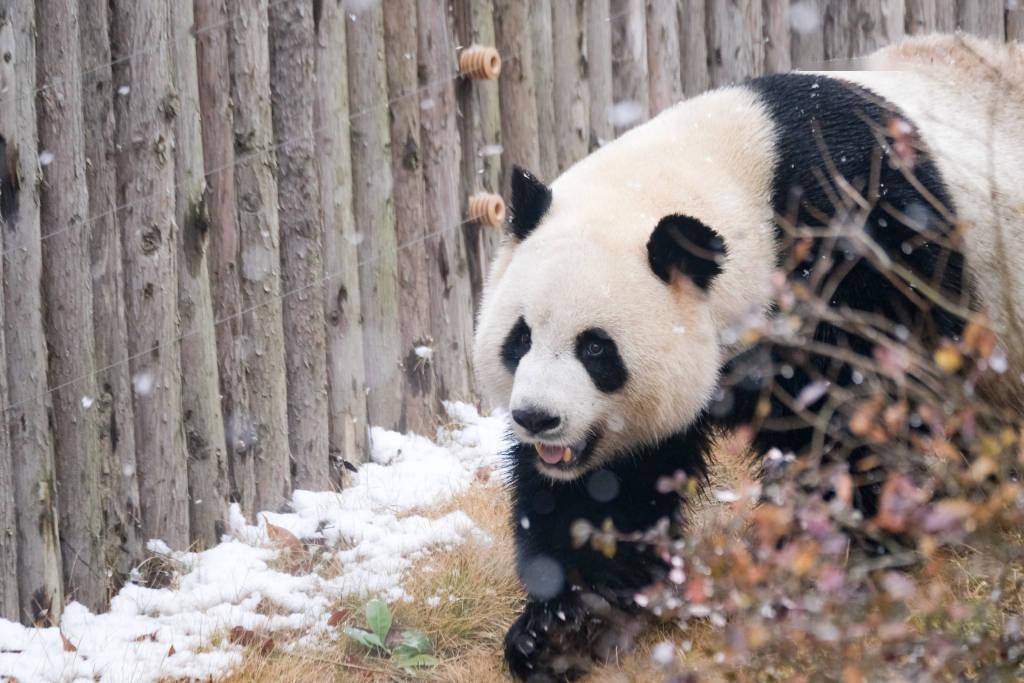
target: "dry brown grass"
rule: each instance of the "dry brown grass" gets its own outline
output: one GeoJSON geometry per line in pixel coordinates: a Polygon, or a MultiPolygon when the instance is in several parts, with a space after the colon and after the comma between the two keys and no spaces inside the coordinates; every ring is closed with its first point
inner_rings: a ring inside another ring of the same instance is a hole
{"type": "MultiPolygon", "coordinates": [[[[465,511],[492,539],[490,543],[472,541],[445,552],[434,552],[411,572],[404,585],[414,601],[394,604],[395,629],[414,628],[426,631],[434,644],[439,666],[419,671],[415,679],[459,683],[481,683],[510,680],[502,663],[502,639],[524,598],[515,574],[507,495],[499,486],[480,485],[429,515],[438,516],[457,509],[465,511]],[[437,599],[432,607],[428,599],[437,599]]],[[[260,653],[254,648],[229,681],[354,681],[383,682],[410,678],[384,659],[367,655],[360,647],[344,637],[315,651],[260,653]]],[[[586,680],[593,683],[609,681],[645,683],[665,680],[665,672],[652,665],[650,650],[659,642],[672,641],[681,664],[704,681],[723,680],[714,658],[722,637],[707,622],[697,622],[684,629],[668,624],[655,626],[642,636],[634,651],[597,669],[586,680]]],[[[992,571],[978,571],[976,565],[984,562],[985,549],[965,550],[953,562],[945,563],[941,574],[929,579],[940,584],[952,599],[984,603],[992,585],[974,577],[991,575],[992,571]]],[[[731,439],[720,443],[710,488],[741,488],[754,479],[741,439],[731,439]]],[[[808,643],[791,662],[751,662],[746,680],[792,680],[817,660],[813,644],[808,643]]],[[[691,517],[694,529],[723,528],[725,519],[737,514],[737,505],[721,504],[709,496],[698,504],[691,517]]],[[[1005,597],[980,628],[998,628],[1008,615],[1024,613],[1024,590],[1005,597]]],[[[362,626],[363,600],[350,600],[337,606],[347,614],[339,626],[362,626]]],[[[917,628],[928,628],[928,624],[919,621],[917,628]]],[[[1021,572],[1019,566],[1007,570],[1021,572]]]]}
{"type": "MultiPolygon", "coordinates": [[[[502,639],[509,624],[514,620],[524,597],[515,574],[507,492],[496,485],[479,485],[440,508],[426,512],[433,518],[460,509],[491,537],[491,542],[470,541],[447,552],[434,552],[411,572],[404,587],[416,600],[392,605],[396,629],[415,628],[429,634],[440,662],[436,668],[419,672],[418,679],[459,683],[480,683],[509,680],[502,659],[502,639]],[[436,598],[436,605],[430,606],[429,599],[436,598]]],[[[406,676],[383,659],[368,656],[343,636],[336,644],[325,645],[323,650],[286,653],[279,648],[267,654],[252,647],[242,665],[228,680],[232,683],[255,681],[311,681],[330,680],[389,681],[406,676]]],[[[636,651],[597,670],[588,680],[661,681],[660,675],[650,671],[649,649],[665,639],[691,642],[690,653],[679,652],[691,662],[701,658],[702,625],[684,635],[675,627],[661,626],[644,635],[636,651]]],[[[715,486],[735,486],[751,477],[742,455],[742,444],[734,439],[720,445],[714,476],[715,486]]],[[[346,615],[338,626],[362,626],[363,600],[347,600],[336,607],[346,615]]],[[[702,502],[694,517],[694,524],[711,525],[727,508],[710,500],[702,502]]]]}

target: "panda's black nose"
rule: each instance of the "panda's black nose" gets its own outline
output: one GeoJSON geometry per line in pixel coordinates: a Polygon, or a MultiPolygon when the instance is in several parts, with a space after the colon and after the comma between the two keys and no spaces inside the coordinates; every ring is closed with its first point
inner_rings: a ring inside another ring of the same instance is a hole
{"type": "Polygon", "coordinates": [[[540,433],[557,427],[561,422],[560,417],[552,415],[542,410],[532,408],[512,411],[512,416],[515,422],[530,432],[534,434],[540,433]]]}

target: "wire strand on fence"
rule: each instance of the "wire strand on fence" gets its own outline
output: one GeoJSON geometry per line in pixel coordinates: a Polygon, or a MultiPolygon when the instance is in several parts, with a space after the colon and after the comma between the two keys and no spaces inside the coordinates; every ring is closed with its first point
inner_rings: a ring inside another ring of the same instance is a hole
{"type": "MultiPolygon", "coordinates": [[[[73,222],[62,228],[43,234],[40,239],[40,243],[75,229],[84,227],[114,215],[121,211],[140,206],[161,196],[162,192],[155,192],[124,204],[113,207],[95,215],[73,222]]],[[[291,143],[306,139],[306,134],[297,137],[276,142],[265,148],[248,153],[236,158],[230,163],[204,171],[204,178],[208,178],[229,168],[236,167],[261,158],[265,155],[291,143]]],[[[456,69],[450,77],[433,81],[401,94],[378,106],[388,107],[393,104],[436,87],[459,79],[463,76],[456,69]]],[[[374,106],[350,114],[348,123],[358,117],[374,112],[378,107],[374,106]]],[[[0,259],[7,259],[8,255],[24,245],[13,245],[5,248],[0,255],[0,259]]],[[[612,22],[629,15],[631,10],[608,16],[606,22],[612,22]]],[[[313,129],[309,135],[315,136],[335,123],[331,122],[313,129]]],[[[507,63],[517,59],[518,55],[508,57],[501,55],[502,60],[507,63]]],[[[218,24],[224,25],[240,17],[235,17],[218,24]]],[[[277,0],[267,7],[273,6],[288,0],[277,0]]],[[[202,30],[211,30],[217,26],[211,24],[202,30]]],[[[136,55],[149,54],[146,50],[136,55]]]]}
{"type": "MultiPolygon", "coordinates": [[[[2,411],[4,415],[22,406],[42,399],[57,391],[131,362],[160,348],[159,344],[150,348],[51,387],[33,397],[4,407],[2,411]]],[[[321,286],[333,279],[341,276],[346,271],[335,271],[313,281],[297,287],[214,321],[212,329],[216,329],[221,325],[266,306],[317,286],[321,286]]],[[[436,80],[399,95],[378,106],[370,107],[351,114],[347,121],[346,132],[350,127],[352,120],[382,108],[389,108],[392,104],[433,88],[460,79],[461,75],[456,72],[450,77],[436,80]]],[[[305,139],[308,135],[304,134],[294,138],[276,142],[268,147],[251,153],[219,167],[205,171],[204,177],[209,177],[224,170],[249,162],[290,143],[305,139]]],[[[114,208],[80,222],[42,236],[40,242],[76,227],[80,227],[153,199],[162,193],[153,194],[114,208]]],[[[396,253],[434,237],[457,229],[475,220],[471,218],[408,241],[396,247],[396,253]]],[[[198,329],[193,329],[166,343],[177,344],[202,332],[198,329]]],[[[374,262],[384,255],[359,261],[356,267],[360,268],[374,262]]],[[[612,22],[631,13],[627,11],[614,15],[609,15],[607,21],[612,22]]],[[[336,122],[313,129],[309,135],[315,136],[336,122]]],[[[503,62],[510,63],[519,57],[502,55],[503,62]]],[[[10,247],[0,257],[6,258],[9,252],[20,247],[10,247]]]]}
{"type": "MultiPolygon", "coordinates": [[[[139,57],[147,56],[158,51],[161,47],[150,47],[124,55],[82,71],[80,75],[84,82],[85,78],[102,70],[111,68],[139,57]]],[[[17,93],[7,98],[0,98],[0,104],[9,101],[17,102],[26,97],[33,97],[65,83],[66,79],[58,78],[37,86],[34,90],[22,93],[17,93]]],[[[190,31],[189,37],[181,40],[180,43],[190,39],[196,39],[203,34],[228,25],[243,18],[239,13],[224,19],[190,31]]],[[[267,4],[267,10],[278,5],[293,0],[273,0],[267,4]]],[[[172,2],[185,0],[168,0],[169,12],[172,2]]],[[[172,39],[171,46],[176,46],[179,41],[172,39]]]]}
{"type": "MultiPolygon", "coordinates": [[[[310,133],[275,142],[264,148],[236,157],[232,162],[204,171],[204,180],[230,168],[235,168],[259,159],[287,145],[313,137],[337,123],[333,121],[313,129],[310,133]]],[[[164,192],[155,192],[129,202],[113,207],[95,215],[42,235],[40,239],[40,243],[75,229],[81,228],[116,214],[121,211],[139,206],[163,196],[164,192]]],[[[461,75],[456,73],[453,77],[438,79],[401,94],[383,103],[350,114],[344,132],[349,132],[351,122],[358,117],[372,113],[380,108],[388,108],[395,103],[430,90],[436,87],[460,79],[461,75]]],[[[5,259],[12,252],[24,247],[20,245],[13,245],[5,249],[0,256],[5,259]]],[[[517,57],[510,57],[509,61],[513,60],[517,57]]],[[[174,190],[180,189],[176,185],[174,190]]]]}
{"type": "MultiPolygon", "coordinates": [[[[193,329],[167,342],[151,347],[52,387],[31,398],[6,406],[2,412],[7,413],[19,407],[44,398],[52,393],[117,367],[124,365],[149,354],[168,344],[178,344],[203,332],[201,329],[193,329]]],[[[339,270],[327,274],[311,282],[298,286],[243,309],[215,320],[212,329],[276,302],[318,286],[322,286],[331,280],[345,274],[348,270],[339,270]]],[[[473,217],[452,225],[420,236],[396,246],[395,253],[438,236],[455,230],[475,220],[473,217]]],[[[381,255],[361,260],[356,265],[357,269],[375,262],[385,255],[381,255]]]]}

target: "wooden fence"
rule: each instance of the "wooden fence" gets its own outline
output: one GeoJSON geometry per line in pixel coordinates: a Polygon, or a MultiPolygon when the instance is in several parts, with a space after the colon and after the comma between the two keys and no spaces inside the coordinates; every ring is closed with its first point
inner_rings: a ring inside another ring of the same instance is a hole
{"type": "Polygon", "coordinates": [[[1024,10],[1006,9],[1001,0],[345,0],[0,0],[0,240],[3,287],[0,392],[6,429],[0,429],[0,616],[40,622],[54,619],[68,599],[99,609],[143,555],[145,539],[162,538],[175,547],[208,546],[224,529],[229,501],[247,513],[282,507],[292,489],[341,486],[343,471],[365,459],[368,424],[430,433],[442,399],[474,397],[469,354],[474,306],[499,231],[466,218],[467,197],[479,191],[500,192],[514,163],[550,179],[594,148],[686,95],[757,74],[859,55],[908,33],[961,28],[998,39],[1024,34],[1024,10]],[[457,74],[458,53],[469,44],[496,46],[504,63],[497,81],[464,79],[457,74]]]}

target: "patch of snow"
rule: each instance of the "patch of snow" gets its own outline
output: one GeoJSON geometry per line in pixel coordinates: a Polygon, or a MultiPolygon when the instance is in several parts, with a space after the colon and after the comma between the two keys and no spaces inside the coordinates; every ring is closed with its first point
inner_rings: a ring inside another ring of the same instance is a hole
{"type": "Polygon", "coordinates": [[[661,666],[670,666],[675,660],[675,647],[670,641],[664,641],[657,644],[651,651],[651,657],[654,662],[661,666]]]}
{"type": "Polygon", "coordinates": [[[248,280],[254,282],[259,282],[263,280],[272,273],[275,263],[275,259],[270,250],[260,246],[250,246],[245,249],[242,255],[242,268],[243,276],[248,280]]]}
{"type": "MultiPolygon", "coordinates": [[[[147,550],[175,572],[169,588],[151,588],[141,585],[138,571],[112,601],[109,612],[95,615],[76,601],[66,606],[59,627],[29,628],[0,618],[0,677],[24,681],[60,681],[91,680],[144,682],[171,679],[205,679],[221,677],[243,661],[243,649],[223,636],[235,626],[268,635],[285,630],[305,633],[293,647],[309,646],[337,636],[337,629],[328,625],[332,607],[342,596],[379,597],[391,601],[412,599],[401,586],[407,570],[434,550],[445,551],[472,538],[488,544],[489,540],[462,510],[431,519],[426,512],[469,488],[485,470],[493,476],[506,445],[507,421],[503,414],[482,418],[471,404],[445,404],[452,423],[438,430],[435,442],[421,436],[372,428],[370,460],[355,473],[349,486],[341,492],[294,491],[289,513],[261,513],[253,525],[234,504],[229,511],[229,532],[218,546],[202,552],[176,551],[157,538],[147,542],[147,550]],[[293,534],[321,554],[313,565],[334,569],[329,573],[287,573],[275,564],[284,551],[270,540],[267,523],[293,534]]],[[[427,600],[434,607],[441,599],[436,596],[427,600]]]]}
{"type": "Polygon", "coordinates": [[[358,14],[364,12],[379,3],[379,0],[344,0],[343,4],[346,11],[358,14]]]}
{"type": "Polygon", "coordinates": [[[608,114],[608,119],[611,124],[618,128],[624,128],[639,122],[643,116],[643,107],[640,102],[629,100],[614,103],[609,109],[608,114]]]}
{"type": "Polygon", "coordinates": [[[154,375],[151,371],[146,370],[135,374],[132,379],[135,392],[142,396],[147,396],[152,392],[155,380],[154,375]]]}
{"type": "Polygon", "coordinates": [[[802,35],[810,34],[819,29],[821,22],[821,18],[818,11],[812,2],[806,0],[802,0],[793,4],[789,10],[789,21],[792,28],[798,33],[802,35]]]}
{"type": "Polygon", "coordinates": [[[716,500],[723,503],[730,503],[738,501],[741,497],[735,492],[728,489],[716,489],[713,494],[716,500]]]}

